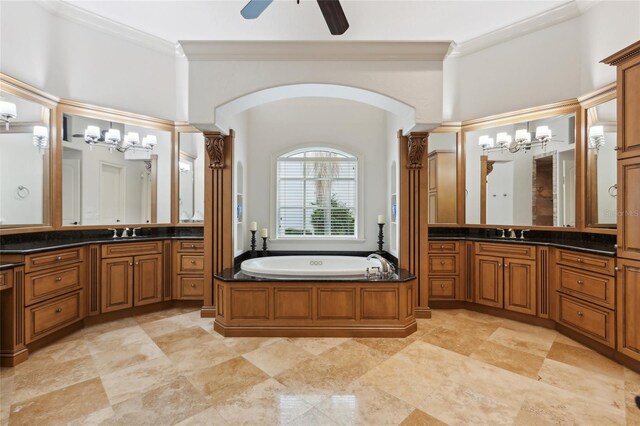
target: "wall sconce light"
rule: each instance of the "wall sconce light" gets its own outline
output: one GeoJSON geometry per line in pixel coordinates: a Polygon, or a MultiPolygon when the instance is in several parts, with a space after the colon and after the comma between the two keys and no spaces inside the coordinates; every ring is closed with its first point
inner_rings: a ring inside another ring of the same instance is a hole
{"type": "Polygon", "coordinates": [[[597,151],[605,144],[604,131],[603,126],[591,126],[589,129],[588,140],[590,149],[594,149],[597,151]]]}
{"type": "Polygon", "coordinates": [[[43,150],[48,147],[48,128],[43,126],[34,126],[33,131],[33,143],[38,149],[41,154],[45,154],[43,150]]]}
{"type": "Polygon", "coordinates": [[[478,141],[479,146],[483,148],[483,150],[487,150],[493,148],[494,148],[494,139],[488,136],[488,135],[484,135],[480,137],[478,141]]]}
{"type": "Polygon", "coordinates": [[[136,132],[128,132],[122,139],[120,130],[112,128],[103,131],[97,126],[89,126],[85,129],[84,138],[85,142],[90,145],[91,151],[94,145],[99,145],[106,146],[112,152],[114,148],[121,153],[131,149],[135,150],[140,149],[151,151],[157,144],[157,139],[155,135],[148,135],[143,138],[140,144],[140,135],[136,132]]]}
{"type": "Polygon", "coordinates": [[[105,136],[105,143],[109,146],[109,150],[112,151],[114,147],[115,147],[120,143],[121,139],[121,135],[119,130],[111,128],[106,131],[105,136]]]}
{"type": "Polygon", "coordinates": [[[94,145],[97,145],[100,139],[101,134],[100,129],[98,126],[89,126],[85,129],[84,138],[85,142],[90,145],[90,150],[92,150],[94,145]]]}
{"type": "Polygon", "coordinates": [[[0,101],[0,121],[5,123],[6,130],[9,130],[9,124],[10,120],[16,118],[17,114],[16,105],[13,103],[5,101],[0,101]]]}
{"type": "Polygon", "coordinates": [[[157,144],[157,137],[154,135],[148,135],[143,138],[142,143],[142,147],[149,150],[153,150],[153,149],[157,144]]]}

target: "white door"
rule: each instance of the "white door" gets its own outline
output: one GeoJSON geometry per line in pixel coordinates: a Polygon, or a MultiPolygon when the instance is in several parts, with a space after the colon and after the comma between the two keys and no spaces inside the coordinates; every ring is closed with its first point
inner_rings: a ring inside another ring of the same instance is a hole
{"type": "Polygon", "coordinates": [[[100,178],[100,216],[101,224],[117,224],[124,221],[124,168],[106,163],[101,163],[100,178]]]}
{"type": "Polygon", "coordinates": [[[62,221],[63,225],[80,225],[81,193],[81,159],[76,159],[68,158],[63,160],[63,172],[62,208],[63,212],[62,221]]]}
{"type": "Polygon", "coordinates": [[[575,226],[575,178],[576,174],[575,165],[575,160],[563,160],[563,183],[564,195],[563,199],[564,209],[564,223],[561,225],[568,226],[575,226]]]}

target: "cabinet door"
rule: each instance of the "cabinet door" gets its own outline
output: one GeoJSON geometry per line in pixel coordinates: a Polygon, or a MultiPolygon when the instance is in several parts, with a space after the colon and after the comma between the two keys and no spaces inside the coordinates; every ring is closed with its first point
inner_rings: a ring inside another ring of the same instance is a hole
{"type": "Polygon", "coordinates": [[[133,257],[122,257],[102,260],[101,277],[101,312],[104,313],[133,307],[133,257]]]}
{"type": "Polygon", "coordinates": [[[640,262],[622,259],[618,259],[617,302],[618,336],[618,350],[625,355],[640,361],[640,312],[638,308],[640,305],[640,262]]]}
{"type": "Polygon", "coordinates": [[[640,184],[640,157],[618,161],[618,219],[617,223],[618,229],[618,256],[633,259],[640,260],[640,230],[640,184]]]}
{"type": "Polygon", "coordinates": [[[620,97],[618,101],[618,125],[619,131],[618,138],[619,144],[618,158],[626,158],[640,155],[640,123],[638,119],[640,115],[640,59],[637,57],[634,59],[619,65],[618,70],[618,93],[620,97]]]}
{"type": "Polygon", "coordinates": [[[135,277],[134,300],[134,305],[139,306],[158,302],[162,301],[162,286],[163,282],[162,273],[162,254],[154,254],[156,255],[135,256],[135,277]]]}
{"type": "Polygon", "coordinates": [[[504,301],[505,309],[513,311],[532,315],[536,315],[536,266],[535,261],[517,259],[505,258],[504,269],[504,301]]]}
{"type": "Polygon", "coordinates": [[[501,308],[503,307],[503,258],[499,257],[477,255],[475,259],[475,302],[484,305],[501,308]]]}

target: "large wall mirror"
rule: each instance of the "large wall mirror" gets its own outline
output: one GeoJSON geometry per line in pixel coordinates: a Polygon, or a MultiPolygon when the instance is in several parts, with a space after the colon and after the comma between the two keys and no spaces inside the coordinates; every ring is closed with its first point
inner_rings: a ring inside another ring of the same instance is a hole
{"type": "Polygon", "coordinates": [[[168,131],[94,118],[86,116],[62,113],[62,226],[83,225],[101,226],[105,225],[171,223],[171,161],[172,133],[168,131]]]}
{"type": "Polygon", "coordinates": [[[575,227],[576,213],[576,113],[546,117],[465,132],[466,224],[532,226],[575,227]]]}
{"type": "Polygon", "coordinates": [[[586,191],[587,215],[587,223],[589,227],[608,228],[615,228],[617,219],[617,117],[616,113],[617,109],[616,99],[612,99],[587,109],[586,113],[587,129],[586,135],[587,177],[586,191]]]}
{"type": "Polygon", "coordinates": [[[179,138],[178,181],[178,215],[180,223],[202,224],[204,220],[204,180],[205,158],[205,145],[203,133],[187,132],[180,132],[179,138]]]}
{"type": "Polygon", "coordinates": [[[429,224],[453,224],[457,223],[457,199],[456,195],[457,191],[457,160],[456,156],[457,148],[457,133],[453,132],[440,133],[438,132],[433,132],[429,134],[428,147],[428,185],[429,209],[428,220],[429,224]]]}
{"type": "Polygon", "coordinates": [[[5,90],[0,90],[0,200],[0,227],[5,228],[32,227],[47,225],[50,223],[50,171],[51,109],[43,104],[20,97],[5,90]]]}

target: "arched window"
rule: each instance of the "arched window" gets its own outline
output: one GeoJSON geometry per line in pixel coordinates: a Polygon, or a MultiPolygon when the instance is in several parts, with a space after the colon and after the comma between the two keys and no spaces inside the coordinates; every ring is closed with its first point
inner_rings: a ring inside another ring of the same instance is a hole
{"type": "Polygon", "coordinates": [[[277,193],[276,200],[276,225],[278,238],[312,238],[316,237],[333,238],[357,238],[358,226],[357,214],[358,198],[358,157],[332,148],[315,147],[292,151],[277,157],[276,164],[277,193]]]}

